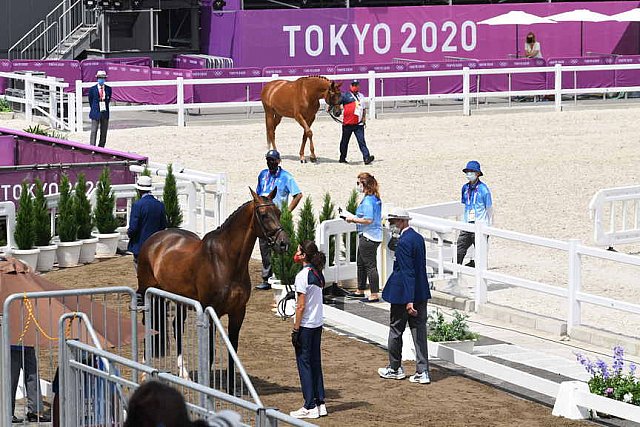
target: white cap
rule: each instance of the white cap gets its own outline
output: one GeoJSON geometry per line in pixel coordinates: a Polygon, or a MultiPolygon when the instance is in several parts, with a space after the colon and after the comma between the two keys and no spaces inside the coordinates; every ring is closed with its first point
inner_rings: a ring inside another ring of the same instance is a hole
{"type": "Polygon", "coordinates": [[[138,177],[137,182],[135,186],[136,189],[143,191],[152,191],[154,188],[152,184],[152,178],[146,175],[142,175],[138,177]]]}
{"type": "Polygon", "coordinates": [[[398,207],[394,207],[390,211],[387,215],[387,220],[402,219],[406,220],[410,220],[411,218],[408,212],[404,209],[398,207]]]}
{"type": "Polygon", "coordinates": [[[106,78],[107,76],[107,75],[106,71],[102,70],[99,70],[98,72],[97,70],[96,77],[102,77],[106,78]]]}

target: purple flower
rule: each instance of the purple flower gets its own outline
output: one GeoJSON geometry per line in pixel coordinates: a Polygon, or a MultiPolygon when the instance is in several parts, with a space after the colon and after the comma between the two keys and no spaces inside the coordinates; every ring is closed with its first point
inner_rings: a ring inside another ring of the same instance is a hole
{"type": "Polygon", "coordinates": [[[613,388],[610,387],[606,389],[605,392],[607,394],[612,394],[613,392],[613,388]]]}
{"type": "Polygon", "coordinates": [[[629,369],[631,376],[634,376],[637,367],[635,363],[631,362],[629,365],[629,369]]]}
{"type": "Polygon", "coordinates": [[[604,361],[600,359],[599,358],[595,364],[598,369],[599,370],[601,375],[604,379],[608,379],[610,376],[607,363],[604,361]]]}
{"type": "Polygon", "coordinates": [[[622,371],[624,365],[624,361],[623,357],[624,355],[624,351],[623,347],[619,346],[615,346],[613,350],[614,350],[612,369],[615,374],[620,374],[622,371]]]}

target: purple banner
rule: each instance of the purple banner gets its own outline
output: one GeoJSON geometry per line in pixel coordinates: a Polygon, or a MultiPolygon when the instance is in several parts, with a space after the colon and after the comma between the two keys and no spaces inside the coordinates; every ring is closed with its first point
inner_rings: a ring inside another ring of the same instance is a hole
{"type": "MultiPolygon", "coordinates": [[[[107,66],[108,77],[110,81],[143,81],[151,79],[150,68],[148,67],[125,65],[116,65],[112,64],[107,66]]],[[[114,87],[112,91],[112,100],[136,103],[148,103],[147,90],[143,87],[114,87]]]]}
{"type": "MultiPolygon", "coordinates": [[[[546,89],[546,73],[541,72],[537,73],[511,74],[511,90],[517,91],[520,90],[542,90],[546,89]]],[[[516,68],[539,67],[544,67],[546,62],[542,59],[507,59],[503,60],[483,60],[478,62],[478,68],[516,68]]],[[[482,75],[478,78],[481,92],[488,92],[509,91],[509,75],[505,74],[498,75],[482,75]]]]}
{"type": "MultiPolygon", "coordinates": [[[[372,71],[383,73],[398,72],[406,71],[406,65],[402,63],[384,63],[382,64],[356,64],[340,65],[336,66],[336,74],[361,73],[366,73],[372,71]]],[[[407,78],[394,78],[385,80],[379,79],[376,80],[376,95],[380,97],[383,93],[387,96],[404,95],[407,93],[407,78]]],[[[368,97],[368,82],[363,81],[360,88],[361,92],[368,97]]],[[[348,90],[350,81],[344,81],[342,87],[344,91],[348,90]]]]}
{"type": "MultiPolygon", "coordinates": [[[[11,61],[7,60],[0,60],[0,72],[11,72],[12,70],[12,66],[11,61]]],[[[4,94],[6,88],[8,87],[9,83],[9,79],[2,77],[0,77],[0,94],[4,94]]]]}
{"type": "Polygon", "coordinates": [[[207,65],[207,61],[203,58],[197,58],[192,56],[178,55],[174,58],[174,67],[181,69],[204,69],[208,68],[207,65]]]}
{"type": "Polygon", "coordinates": [[[69,84],[69,87],[64,90],[67,92],[71,92],[75,91],[74,81],[82,79],[82,75],[79,61],[55,60],[24,60],[16,61],[12,61],[12,66],[14,71],[20,70],[29,71],[39,71],[44,72],[47,76],[51,76],[62,79],[69,84]]]}
{"type": "Polygon", "coordinates": [[[509,59],[509,55],[522,54],[526,34],[530,31],[536,33],[544,57],[566,57],[580,55],[581,37],[586,51],[622,54],[639,54],[639,32],[637,24],[622,22],[585,23],[582,32],[580,22],[528,25],[511,25],[491,26],[478,24],[483,20],[517,9],[542,17],[583,8],[609,15],[629,10],[640,5],[636,0],[610,2],[563,2],[520,4],[498,4],[372,8],[354,8],[263,10],[230,11],[222,16],[203,9],[202,39],[204,44],[203,52],[232,58],[237,66],[246,67],[250,66],[281,65],[387,63],[397,58],[424,61],[441,61],[453,56],[474,59],[499,58],[509,59]],[[269,35],[268,44],[264,40],[264,35],[269,35]]]}
{"type": "MultiPolygon", "coordinates": [[[[240,102],[248,100],[255,101],[260,100],[260,95],[262,88],[262,83],[254,83],[248,84],[244,83],[231,84],[199,85],[194,85],[194,102],[198,103],[217,102],[240,102]]],[[[236,78],[259,77],[262,75],[262,70],[258,68],[242,68],[228,69],[211,69],[191,70],[194,79],[225,78],[236,78]]]]}
{"type": "Polygon", "coordinates": [[[90,59],[81,61],[82,79],[83,82],[91,82],[96,80],[96,73],[100,70],[106,70],[108,65],[117,64],[143,66],[151,67],[151,59],[148,57],[133,57],[129,58],[118,58],[96,59],[90,59]]]}
{"type": "MultiPolygon", "coordinates": [[[[640,70],[616,70],[616,86],[640,86],[640,70]]],[[[640,55],[633,56],[619,57],[615,59],[615,64],[636,64],[640,63],[640,55]]]]}
{"type": "MultiPolygon", "coordinates": [[[[16,203],[20,196],[22,180],[32,183],[35,178],[40,178],[45,184],[45,193],[50,194],[58,193],[58,184],[62,173],[68,174],[72,183],[76,182],[78,173],[85,173],[91,189],[94,186],[104,166],[100,164],[92,165],[90,163],[128,161],[132,163],[140,163],[148,161],[146,157],[88,145],[79,143],[35,135],[16,130],[0,128],[0,158],[3,166],[42,164],[73,163],[83,162],[90,164],[67,168],[42,168],[16,171],[11,167],[5,169],[0,167],[0,201],[12,201],[16,203]],[[12,162],[5,162],[6,159],[12,159],[12,162]]],[[[133,183],[136,175],[129,171],[128,164],[109,165],[112,184],[133,183]]]]}
{"type": "MultiPolygon", "coordinates": [[[[157,105],[168,104],[175,104],[177,101],[177,90],[176,86],[149,86],[144,88],[147,92],[145,103],[157,105]]],[[[189,70],[185,70],[161,68],[151,68],[151,80],[174,80],[180,77],[187,79],[192,79],[192,72],[189,70]]],[[[193,102],[194,94],[194,90],[192,85],[184,85],[184,102],[189,103],[193,102]]]]}
{"type": "MultiPolygon", "coordinates": [[[[608,71],[584,71],[576,72],[570,71],[562,73],[562,89],[575,88],[613,87],[615,84],[615,72],[612,70],[608,71]]],[[[566,66],[600,65],[611,64],[614,62],[613,57],[584,57],[582,58],[551,58],[547,60],[547,65],[552,66],[559,64],[566,66]]],[[[548,75],[547,86],[552,88],[555,82],[552,75],[548,75]]]]}
{"type": "MultiPolygon", "coordinates": [[[[410,78],[408,84],[408,94],[435,94],[458,93],[462,93],[462,76],[436,76],[438,77],[420,78],[410,78]]],[[[407,67],[407,71],[431,71],[454,70],[461,70],[465,67],[473,68],[477,68],[477,61],[446,61],[444,62],[410,63],[407,67]]],[[[469,90],[476,91],[476,82],[473,78],[469,90]]]]}

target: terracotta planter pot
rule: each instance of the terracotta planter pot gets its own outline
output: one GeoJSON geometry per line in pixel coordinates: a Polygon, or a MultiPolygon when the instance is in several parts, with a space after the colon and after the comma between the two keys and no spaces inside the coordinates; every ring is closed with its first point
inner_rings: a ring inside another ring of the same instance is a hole
{"type": "Polygon", "coordinates": [[[96,248],[99,240],[96,236],[95,238],[85,239],[81,240],[82,245],[78,261],[80,263],[85,263],[83,264],[91,263],[95,261],[96,253],[96,248]]]}
{"type": "Polygon", "coordinates": [[[38,258],[37,267],[36,266],[37,271],[44,272],[51,271],[53,267],[55,261],[57,245],[52,243],[52,245],[42,246],[37,246],[37,248],[41,250],[38,258]]]}
{"type": "Polygon", "coordinates": [[[103,258],[114,257],[116,253],[118,247],[118,243],[121,236],[119,232],[114,232],[116,233],[97,234],[98,242],[96,249],[96,258],[103,258]]]}
{"type": "Polygon", "coordinates": [[[40,249],[36,248],[33,248],[28,250],[12,249],[12,253],[14,257],[20,260],[29,265],[32,269],[36,270],[40,249]]]}
{"type": "Polygon", "coordinates": [[[77,266],[80,254],[82,247],[82,241],[76,241],[72,242],[57,242],[58,247],[56,251],[58,266],[62,268],[73,267],[77,266]]]}

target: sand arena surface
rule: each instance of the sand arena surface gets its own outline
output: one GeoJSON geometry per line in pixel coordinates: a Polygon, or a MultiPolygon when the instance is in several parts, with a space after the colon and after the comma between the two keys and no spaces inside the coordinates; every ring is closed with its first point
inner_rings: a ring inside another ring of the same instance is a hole
{"type": "MultiPolygon", "coordinates": [[[[364,167],[354,136],[351,142],[347,165],[338,163],[340,126],[329,119],[317,120],[313,127],[319,164],[302,164],[297,160],[302,128],[291,119],[284,119],[277,130],[276,141],[283,158],[282,166],[293,174],[305,196],[311,196],[318,211],[324,192],[330,192],[337,206],[344,206],[360,171],[370,171],[379,182],[383,202],[406,207],[458,200],[465,179],[461,170],[469,159],[479,160],[495,203],[495,227],[558,239],[578,238],[584,244],[592,244],[593,224],[588,212],[588,202],[598,189],[638,184],[639,108],[571,111],[560,113],[541,111],[491,114],[402,117],[390,114],[379,120],[370,120],[366,129],[367,144],[376,158],[373,164],[364,167]]],[[[227,172],[229,177],[228,213],[249,198],[248,186],[255,188],[258,173],[265,167],[266,137],[263,122],[239,121],[208,126],[135,128],[109,131],[107,147],[148,155],[152,161],[179,163],[188,168],[211,172],[227,172]]],[[[567,285],[567,253],[491,238],[490,266],[493,270],[560,286],[567,285]]],[[[584,259],[583,288],[587,291],[640,304],[640,290],[637,283],[638,269],[584,259]]],[[[566,304],[560,299],[535,292],[502,286],[493,286],[488,300],[559,318],[565,318],[566,304]]],[[[620,316],[619,312],[586,306],[583,313],[583,323],[632,335],[640,324],[638,316],[620,316]]],[[[88,142],[89,133],[71,134],[71,139],[88,142]]],[[[622,247],[625,252],[636,253],[639,247],[622,247]]]]}

